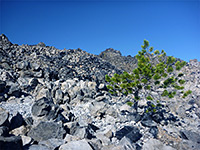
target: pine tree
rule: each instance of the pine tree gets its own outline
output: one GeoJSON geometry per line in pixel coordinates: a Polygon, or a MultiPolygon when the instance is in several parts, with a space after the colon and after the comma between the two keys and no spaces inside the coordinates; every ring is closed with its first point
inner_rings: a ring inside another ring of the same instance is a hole
{"type": "MultiPolygon", "coordinates": [[[[173,98],[177,93],[177,91],[181,91],[182,95],[182,98],[184,98],[192,92],[190,90],[185,92],[183,84],[186,82],[181,78],[185,75],[183,73],[175,74],[175,70],[180,72],[181,68],[186,65],[186,61],[178,61],[172,56],[166,57],[166,53],[163,49],[161,52],[158,50],[153,50],[153,46],[149,48],[149,42],[146,40],[144,40],[144,45],[141,46],[142,50],[137,53],[136,58],[138,63],[136,68],[131,72],[133,73],[124,72],[121,74],[115,74],[111,77],[107,75],[105,76],[105,80],[110,84],[106,86],[108,87],[110,93],[114,95],[122,94],[126,96],[131,93],[134,97],[134,100],[136,101],[141,99],[141,93],[146,100],[146,102],[152,104],[147,108],[146,112],[151,111],[155,112],[161,105],[159,100],[156,100],[152,93],[159,89],[163,89],[161,96],[166,96],[169,98],[173,98]],[[150,60],[153,58],[157,58],[158,60],[156,63],[150,60]]],[[[131,106],[134,102],[130,101],[130,102],[126,103],[131,106]]]]}

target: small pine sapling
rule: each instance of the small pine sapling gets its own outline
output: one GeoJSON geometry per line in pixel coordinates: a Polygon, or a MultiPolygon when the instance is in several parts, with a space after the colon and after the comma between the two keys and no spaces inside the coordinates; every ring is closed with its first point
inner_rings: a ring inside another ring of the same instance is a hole
{"type": "MultiPolygon", "coordinates": [[[[158,50],[153,51],[153,47],[149,47],[149,42],[146,40],[144,40],[144,45],[141,46],[142,50],[138,52],[136,56],[137,62],[137,67],[131,73],[125,72],[121,74],[115,74],[112,76],[105,75],[105,80],[110,84],[106,86],[108,87],[110,93],[114,95],[121,94],[125,95],[132,94],[135,101],[136,101],[142,98],[146,99],[147,103],[152,104],[146,110],[146,112],[155,112],[161,105],[159,100],[155,97],[154,93],[158,91],[158,89],[163,89],[161,95],[162,96],[166,96],[169,98],[173,98],[177,93],[177,91],[181,90],[182,98],[184,98],[190,94],[192,94],[190,90],[185,92],[183,91],[184,87],[183,85],[186,81],[181,78],[185,75],[182,73],[177,74],[174,70],[179,71],[186,65],[186,61],[178,61],[172,56],[166,57],[166,53],[163,49],[161,52],[158,50]],[[152,57],[156,59],[156,61],[151,61],[152,57]]],[[[126,103],[131,106],[135,103],[130,101],[130,102],[126,103]]]]}

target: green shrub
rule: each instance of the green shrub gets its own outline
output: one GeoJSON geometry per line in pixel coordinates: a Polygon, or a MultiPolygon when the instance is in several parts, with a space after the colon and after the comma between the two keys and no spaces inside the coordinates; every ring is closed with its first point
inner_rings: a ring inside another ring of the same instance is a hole
{"type": "MultiPolygon", "coordinates": [[[[182,62],[178,61],[172,56],[166,57],[166,53],[163,49],[161,52],[158,50],[153,51],[153,47],[148,48],[150,43],[146,40],[144,40],[144,45],[141,46],[142,50],[137,53],[136,58],[138,63],[136,68],[134,69],[132,73],[123,72],[122,74],[115,74],[111,77],[107,75],[105,76],[105,80],[110,84],[106,86],[108,87],[110,93],[115,95],[120,94],[126,95],[131,94],[133,95],[135,100],[141,99],[140,95],[142,91],[143,96],[144,95],[147,102],[151,102],[152,105],[145,111],[147,112],[151,111],[154,112],[161,105],[158,99],[156,101],[153,95],[152,92],[160,88],[164,88],[165,89],[161,95],[162,96],[166,96],[172,99],[176,94],[176,90],[183,90],[184,88],[182,85],[186,82],[180,78],[184,76],[184,73],[179,73],[176,77],[173,73],[175,70],[180,71],[182,67],[186,66],[186,62],[182,61],[182,62]],[[151,62],[151,57],[157,57],[158,61],[151,62]],[[147,54],[151,52],[151,55],[147,54]]],[[[190,94],[191,94],[191,91],[180,91],[183,95],[182,97],[184,98],[190,94]]],[[[133,102],[126,103],[131,106],[135,103],[133,102]]]]}

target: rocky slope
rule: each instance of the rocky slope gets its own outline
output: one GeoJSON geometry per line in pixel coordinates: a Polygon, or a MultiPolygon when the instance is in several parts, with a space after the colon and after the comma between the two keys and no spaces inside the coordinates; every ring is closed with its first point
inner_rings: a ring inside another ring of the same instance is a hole
{"type": "Polygon", "coordinates": [[[36,45],[22,45],[12,44],[5,35],[1,35],[0,38],[0,150],[67,150],[114,150],[157,150],[172,150],[176,149],[181,150],[198,150],[200,146],[200,63],[196,60],[191,60],[182,71],[186,74],[184,77],[186,81],[185,86],[185,90],[191,90],[194,92],[184,100],[178,96],[172,99],[161,98],[161,102],[167,106],[164,111],[153,114],[145,114],[142,109],[145,104],[143,100],[139,101],[137,106],[129,107],[126,103],[132,97],[116,97],[109,94],[106,88],[104,78],[105,74],[121,73],[123,70],[130,71],[135,64],[135,59],[132,57],[122,57],[119,51],[111,50],[106,50],[108,55],[115,56],[120,60],[115,62],[106,60],[105,57],[110,58],[102,53],[98,56],[90,54],[79,49],[73,50],[59,50],[54,47],[45,46],[44,42],[36,45]]]}

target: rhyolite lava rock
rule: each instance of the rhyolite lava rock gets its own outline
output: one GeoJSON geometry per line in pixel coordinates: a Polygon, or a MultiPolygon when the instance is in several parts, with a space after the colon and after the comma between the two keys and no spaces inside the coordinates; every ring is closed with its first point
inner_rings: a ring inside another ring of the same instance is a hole
{"type": "MultiPolygon", "coordinates": [[[[185,74],[184,78],[186,82],[184,85],[186,90],[192,90],[192,94],[185,99],[177,96],[172,99],[160,98],[159,91],[155,94],[162,104],[166,106],[163,110],[155,113],[145,114],[143,110],[146,104],[143,98],[131,108],[125,103],[133,98],[129,96],[127,97],[121,96],[117,97],[109,94],[106,85],[104,78],[106,74],[122,73],[124,70],[129,72],[136,67],[137,61],[135,57],[127,56],[123,56],[120,52],[110,48],[106,50],[99,55],[90,54],[80,49],[59,50],[52,46],[47,46],[42,42],[36,45],[22,45],[12,44],[3,33],[0,37],[0,149],[3,150],[39,150],[63,150],[67,149],[80,150],[84,149],[91,150],[111,150],[115,149],[126,150],[138,150],[145,149],[152,150],[156,149],[163,150],[169,149],[188,150],[198,150],[200,146],[200,64],[197,60],[191,60],[181,71],[185,74]]],[[[158,58],[151,58],[152,62],[156,62],[158,58]]]]}

